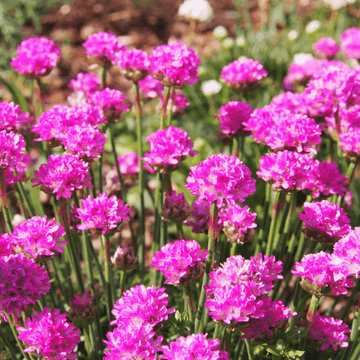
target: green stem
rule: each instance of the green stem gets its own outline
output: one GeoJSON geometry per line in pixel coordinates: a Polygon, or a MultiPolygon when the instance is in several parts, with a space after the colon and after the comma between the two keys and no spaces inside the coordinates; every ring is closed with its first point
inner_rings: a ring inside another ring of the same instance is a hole
{"type": "Polygon", "coordinates": [[[40,78],[36,78],[35,80],[34,78],[33,89],[33,102],[35,109],[37,117],[41,116],[44,111],[43,94],[42,84],[41,83],[40,78]]]}
{"type": "Polygon", "coordinates": [[[165,87],[164,93],[163,96],[162,112],[161,116],[160,129],[164,129],[166,125],[167,115],[167,107],[170,96],[170,93],[171,87],[165,87]]]}
{"type": "Polygon", "coordinates": [[[119,283],[120,287],[120,298],[122,294],[122,293],[126,291],[126,279],[127,281],[126,275],[126,271],[127,270],[124,269],[120,270],[120,279],[119,283]]]}
{"type": "Polygon", "coordinates": [[[237,245],[239,244],[235,243],[231,243],[230,254],[230,256],[232,256],[236,255],[237,251],[236,253],[237,245]]]}
{"type": "Polygon", "coordinates": [[[343,319],[350,310],[353,305],[355,300],[358,296],[358,295],[360,288],[360,279],[356,280],[356,283],[353,289],[352,289],[350,297],[348,298],[346,302],[346,306],[342,310],[340,318],[343,319]]]}
{"type": "Polygon", "coordinates": [[[354,349],[357,343],[358,334],[359,330],[360,322],[360,309],[357,307],[355,311],[355,316],[353,320],[352,325],[351,331],[349,339],[349,345],[348,347],[343,353],[341,360],[346,360],[350,358],[351,354],[353,354],[354,349]]]}
{"type": "Polygon", "coordinates": [[[110,323],[111,319],[111,312],[113,308],[114,299],[113,292],[114,287],[112,269],[111,259],[110,248],[110,240],[107,236],[101,235],[101,241],[103,242],[104,246],[104,254],[105,268],[105,272],[106,292],[108,305],[107,310],[108,320],[110,323]]]}
{"type": "Polygon", "coordinates": [[[168,127],[171,125],[172,115],[173,102],[173,98],[175,94],[175,87],[170,87],[169,94],[169,99],[167,107],[167,113],[166,126],[168,127]]]}
{"type": "Polygon", "coordinates": [[[314,294],[313,293],[311,300],[306,317],[307,322],[306,323],[306,331],[309,333],[312,327],[316,313],[319,304],[320,298],[321,297],[314,294]]]}
{"type": "Polygon", "coordinates": [[[189,285],[184,286],[184,295],[186,299],[186,305],[188,312],[189,321],[190,325],[190,333],[193,333],[194,331],[194,315],[193,313],[195,309],[194,302],[194,300],[192,292],[191,284],[187,284],[189,285]]]}
{"type": "Polygon", "coordinates": [[[99,194],[102,194],[103,192],[103,153],[100,154],[99,165],[99,194]]]}
{"type": "Polygon", "coordinates": [[[177,221],[179,222],[176,222],[177,231],[178,235],[178,238],[181,239],[186,240],[185,235],[182,224],[182,221],[177,221]]]}
{"type": "Polygon", "coordinates": [[[261,250],[261,246],[264,242],[264,237],[267,224],[268,220],[268,215],[270,204],[271,195],[272,191],[272,187],[270,183],[266,183],[265,192],[265,199],[263,207],[264,210],[263,215],[262,223],[257,237],[255,237],[255,253],[254,255],[256,259],[261,250]]]}
{"type": "Polygon", "coordinates": [[[19,193],[22,199],[23,203],[25,203],[27,209],[30,215],[30,217],[33,217],[34,215],[33,209],[25,192],[23,186],[21,182],[17,182],[19,183],[16,183],[16,189],[18,193],[19,193]]]}
{"type": "Polygon", "coordinates": [[[91,182],[93,186],[92,191],[93,197],[95,198],[97,197],[96,190],[95,175],[93,170],[90,165],[89,173],[90,171],[91,178],[91,182]]]}
{"type": "Polygon", "coordinates": [[[254,360],[255,358],[253,352],[252,344],[251,343],[249,339],[245,339],[244,341],[246,345],[248,357],[249,360],[254,360]]]}
{"type": "Polygon", "coordinates": [[[222,325],[218,323],[216,324],[215,325],[214,333],[213,335],[213,339],[215,339],[219,338],[220,331],[222,326],[220,326],[222,325]]]}
{"type": "Polygon", "coordinates": [[[103,91],[106,87],[106,74],[107,68],[104,64],[104,66],[102,66],[101,71],[101,75],[102,87],[103,91]]]}
{"type": "Polygon", "coordinates": [[[10,217],[9,208],[3,206],[2,210],[4,217],[7,228],[9,233],[12,234],[13,232],[13,226],[12,226],[10,217]]]}
{"type": "Polygon", "coordinates": [[[11,342],[8,341],[7,337],[6,337],[2,334],[1,327],[0,328],[0,337],[1,343],[5,345],[5,346],[11,354],[12,358],[13,359],[17,359],[17,357],[16,352],[11,343],[11,342]]]}
{"type": "Polygon", "coordinates": [[[277,209],[279,206],[280,195],[281,193],[280,192],[276,192],[276,196],[274,201],[273,210],[272,208],[271,223],[269,233],[266,250],[266,254],[269,258],[271,256],[273,248],[273,244],[275,235],[275,230],[277,218],[277,209]]]}

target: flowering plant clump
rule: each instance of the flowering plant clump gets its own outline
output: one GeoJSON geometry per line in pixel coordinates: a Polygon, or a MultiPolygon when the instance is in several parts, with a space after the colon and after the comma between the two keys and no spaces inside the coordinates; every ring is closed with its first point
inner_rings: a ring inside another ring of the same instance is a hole
{"type": "Polygon", "coordinates": [[[317,42],[313,44],[313,48],[314,54],[320,58],[331,59],[333,59],[340,49],[336,42],[333,38],[322,38],[317,41],[317,42]]]}
{"type": "Polygon", "coordinates": [[[337,204],[333,204],[326,200],[317,203],[315,202],[310,203],[306,202],[303,205],[305,214],[299,213],[299,218],[305,222],[305,226],[302,230],[306,237],[312,241],[327,245],[333,245],[341,238],[346,235],[351,231],[350,220],[341,208],[337,204]]]}
{"type": "Polygon", "coordinates": [[[28,123],[33,124],[34,120],[29,113],[24,112],[21,110],[19,105],[15,105],[13,102],[9,102],[3,101],[5,102],[0,102],[0,130],[13,131],[20,131],[28,123]]]}
{"type": "Polygon", "coordinates": [[[360,48],[359,44],[360,34],[360,29],[354,27],[348,29],[341,34],[340,38],[341,46],[341,50],[343,53],[345,57],[352,59],[360,59],[360,48]]]}
{"type": "Polygon", "coordinates": [[[206,259],[209,252],[208,250],[202,250],[199,244],[194,240],[183,241],[185,240],[180,240],[164,245],[159,252],[154,253],[151,266],[159,269],[167,279],[164,284],[169,283],[178,286],[182,285],[184,286],[193,283],[197,280],[201,280],[202,277],[205,270],[206,259]]]}
{"type": "Polygon", "coordinates": [[[21,332],[18,338],[30,346],[24,350],[27,353],[35,352],[40,355],[50,360],[73,360],[77,359],[77,355],[72,352],[80,341],[80,329],[75,329],[73,324],[66,322],[66,314],[61,314],[59,309],[54,309],[52,312],[49,308],[45,307],[43,311],[39,312],[35,311],[36,315],[26,318],[24,327],[17,327],[17,331],[21,332]]]}
{"type": "Polygon", "coordinates": [[[130,210],[129,206],[119,199],[114,195],[108,199],[107,192],[100,194],[96,199],[90,195],[84,200],[80,200],[82,208],[77,208],[77,217],[83,221],[83,224],[78,225],[77,228],[81,230],[86,230],[91,229],[103,235],[118,232],[120,224],[122,220],[130,220],[129,214],[130,210]]]}
{"type": "Polygon", "coordinates": [[[11,64],[15,69],[17,71],[23,75],[31,77],[36,77],[46,75],[51,69],[55,67],[60,57],[60,51],[53,41],[43,37],[37,38],[30,38],[21,42],[16,52],[16,58],[12,58],[11,64]]]}
{"type": "Polygon", "coordinates": [[[226,82],[229,87],[241,93],[257,88],[262,82],[263,78],[267,77],[267,73],[264,69],[263,65],[257,61],[249,58],[241,58],[225,66],[222,70],[221,75],[221,79],[226,82]]]}

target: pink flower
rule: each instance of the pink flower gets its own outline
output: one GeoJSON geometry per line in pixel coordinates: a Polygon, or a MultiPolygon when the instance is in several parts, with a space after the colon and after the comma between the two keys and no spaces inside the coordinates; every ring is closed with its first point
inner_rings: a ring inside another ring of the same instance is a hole
{"type": "Polygon", "coordinates": [[[205,269],[206,258],[209,253],[207,250],[202,250],[199,244],[194,240],[183,241],[185,240],[180,240],[164,245],[158,252],[154,253],[151,266],[156,267],[161,271],[166,278],[165,284],[172,284],[176,286],[185,285],[193,283],[197,280],[201,280],[205,269]]]}
{"type": "Polygon", "coordinates": [[[352,27],[343,32],[340,37],[341,46],[341,50],[343,53],[345,57],[352,59],[360,59],[360,44],[359,46],[360,38],[360,29],[356,28],[357,27],[352,27]]]}
{"type": "Polygon", "coordinates": [[[333,38],[322,38],[317,41],[317,42],[313,44],[313,50],[316,56],[320,58],[331,59],[335,57],[339,50],[340,49],[336,42],[333,38]]]}
{"type": "Polygon", "coordinates": [[[336,351],[338,347],[345,348],[349,345],[347,341],[348,337],[345,333],[350,333],[351,331],[347,325],[343,323],[342,319],[337,319],[330,317],[320,316],[318,311],[315,316],[313,325],[309,333],[309,339],[315,342],[320,351],[324,351],[331,346],[336,351]]]}
{"type": "Polygon", "coordinates": [[[0,102],[0,130],[5,130],[10,131],[21,130],[22,127],[26,126],[26,122],[32,124],[35,120],[29,115],[31,114],[21,111],[21,110],[19,105],[15,105],[13,102],[9,102],[3,101],[5,102],[0,102]]]}
{"type": "Polygon", "coordinates": [[[317,203],[313,201],[312,203],[304,202],[304,210],[305,214],[299,213],[299,218],[305,222],[305,226],[302,230],[306,237],[315,242],[320,242],[321,244],[332,245],[342,237],[346,235],[351,231],[350,220],[339,206],[339,205],[331,203],[326,200],[317,203]]]}
{"type": "Polygon", "coordinates": [[[176,127],[171,126],[165,130],[159,130],[149,136],[147,140],[150,144],[150,153],[145,153],[142,159],[150,165],[155,170],[164,173],[169,173],[175,170],[181,166],[181,161],[185,159],[187,155],[193,156],[198,152],[191,149],[193,144],[186,132],[176,127]]]}
{"type": "Polygon", "coordinates": [[[96,91],[100,90],[101,81],[98,77],[91,73],[78,73],[76,77],[76,79],[72,79],[69,84],[68,86],[75,91],[83,93],[85,96],[89,96],[95,92],[96,91]]]}
{"type": "Polygon", "coordinates": [[[74,295],[75,299],[72,299],[71,302],[70,309],[67,311],[74,324],[78,327],[82,326],[86,326],[93,321],[95,314],[97,310],[97,306],[91,306],[91,302],[95,299],[90,295],[89,291],[85,291],[82,295],[76,294],[74,295]]]}
{"type": "Polygon", "coordinates": [[[50,289],[50,280],[45,268],[37,265],[34,260],[28,258],[22,254],[15,254],[0,258],[0,316],[5,309],[9,316],[14,313],[17,317],[21,317],[21,312],[26,310],[30,304],[34,304],[41,298],[41,294],[45,295],[50,289]]]}
{"type": "Polygon", "coordinates": [[[168,315],[175,312],[175,308],[167,308],[168,302],[168,296],[165,292],[165,288],[158,289],[154,286],[146,288],[144,285],[140,284],[123,293],[120,299],[117,300],[111,313],[117,318],[109,324],[116,325],[120,328],[130,322],[135,326],[139,328],[150,324],[152,329],[157,324],[168,319],[168,315]]]}
{"type": "Polygon", "coordinates": [[[15,252],[12,246],[12,239],[11,234],[7,233],[5,233],[0,235],[0,258],[2,258],[2,257],[15,254],[15,252]]]}
{"type": "Polygon", "coordinates": [[[194,202],[192,204],[193,210],[190,215],[190,219],[183,221],[184,225],[191,227],[194,233],[202,233],[208,230],[209,221],[210,217],[210,205],[209,201],[205,200],[199,200],[199,198],[194,202]]]}
{"type": "Polygon", "coordinates": [[[130,269],[134,268],[136,262],[138,258],[134,256],[133,248],[132,248],[126,245],[122,247],[121,243],[116,250],[114,255],[111,259],[112,262],[117,270],[130,269]]]}
{"type": "Polygon", "coordinates": [[[191,212],[189,205],[184,195],[184,193],[176,194],[176,191],[173,191],[172,194],[173,195],[165,194],[166,199],[165,199],[162,211],[165,220],[168,220],[176,222],[181,222],[186,219],[191,212]]]}
{"type": "Polygon", "coordinates": [[[246,197],[255,191],[255,180],[251,178],[251,173],[248,167],[245,165],[236,157],[223,154],[218,155],[214,154],[198,165],[190,167],[191,171],[187,179],[187,184],[183,187],[191,190],[191,194],[195,195],[199,195],[199,200],[206,199],[210,202],[217,201],[217,206],[220,207],[225,203],[232,205],[237,201],[244,202],[246,197]]]}
{"type": "Polygon", "coordinates": [[[223,134],[234,134],[234,136],[244,136],[249,134],[244,128],[244,123],[249,120],[250,116],[253,111],[252,107],[249,104],[238,101],[230,101],[219,109],[219,114],[213,115],[220,119],[220,126],[223,134]]]}
{"type": "Polygon", "coordinates": [[[15,70],[26,76],[26,75],[36,77],[40,75],[45,75],[50,70],[55,67],[60,56],[60,51],[53,41],[43,37],[37,38],[30,38],[21,42],[16,52],[16,58],[12,58],[11,63],[15,70]]]}
{"type": "Polygon", "coordinates": [[[199,78],[197,75],[198,66],[201,62],[201,61],[195,51],[191,49],[186,45],[184,45],[179,42],[175,42],[171,44],[160,45],[153,50],[151,54],[151,68],[150,73],[153,78],[160,80],[163,86],[173,86],[182,87],[186,83],[190,85],[196,83],[199,78]]]}
{"type": "Polygon", "coordinates": [[[90,175],[88,175],[89,165],[85,162],[80,160],[75,155],[65,154],[63,156],[59,155],[50,155],[48,159],[48,164],[42,164],[39,169],[40,170],[34,172],[35,178],[30,181],[35,183],[35,186],[42,185],[42,189],[50,193],[56,194],[56,198],[58,201],[61,197],[68,198],[72,196],[71,192],[76,189],[80,190],[85,187],[92,188],[92,185],[89,183],[90,179],[90,175]]]}
{"type": "Polygon", "coordinates": [[[261,83],[263,78],[268,76],[267,72],[264,69],[263,65],[257,61],[249,58],[240,58],[227,65],[222,69],[221,74],[221,80],[225,81],[229,87],[241,93],[257,88],[261,83]]]}
{"type": "Polygon", "coordinates": [[[138,174],[140,170],[138,158],[138,153],[136,152],[129,152],[124,155],[118,157],[118,161],[120,169],[120,173],[123,175],[128,176],[133,176],[138,174]]]}
{"type": "MultiPolygon", "coordinates": [[[[306,115],[307,113],[307,108],[304,103],[303,100],[303,95],[299,93],[296,93],[289,91],[286,92],[278,95],[273,98],[270,104],[271,105],[277,107],[277,108],[286,109],[293,113],[306,115]]],[[[264,110],[266,107],[265,105],[264,110]]]]}
{"type": "Polygon", "coordinates": [[[360,128],[350,128],[349,130],[342,132],[339,136],[340,143],[339,144],[339,148],[345,152],[347,156],[348,157],[353,161],[357,161],[357,160],[360,156],[360,128]]]}
{"type": "Polygon", "coordinates": [[[77,217],[83,221],[84,223],[77,226],[78,229],[83,230],[93,229],[103,235],[119,231],[119,227],[122,220],[130,220],[129,214],[130,210],[129,206],[121,200],[117,199],[115,195],[108,198],[106,191],[105,193],[101,194],[96,198],[94,198],[90,195],[84,200],[80,200],[82,208],[77,209],[77,217]]]}
{"type": "Polygon", "coordinates": [[[23,351],[29,353],[34,352],[49,360],[73,360],[77,359],[77,355],[72,352],[80,341],[80,329],[75,329],[73,324],[66,322],[66,314],[61,314],[59,309],[54,309],[52,313],[49,308],[45,307],[43,311],[39,312],[35,311],[36,315],[26,318],[25,323],[25,327],[17,327],[17,331],[20,331],[19,339],[26,343],[30,346],[23,351]]]}
{"type": "Polygon", "coordinates": [[[162,347],[162,350],[164,354],[159,356],[160,359],[177,360],[184,359],[219,360],[229,360],[230,358],[227,352],[220,349],[220,339],[212,340],[213,339],[206,340],[207,334],[193,334],[186,337],[181,337],[177,338],[175,342],[170,342],[170,344],[162,347]]]}
{"type": "Polygon", "coordinates": [[[159,95],[163,93],[164,88],[161,84],[161,81],[154,79],[151,75],[147,75],[144,79],[139,81],[140,93],[141,93],[147,98],[155,98],[161,96],[159,95]]]}

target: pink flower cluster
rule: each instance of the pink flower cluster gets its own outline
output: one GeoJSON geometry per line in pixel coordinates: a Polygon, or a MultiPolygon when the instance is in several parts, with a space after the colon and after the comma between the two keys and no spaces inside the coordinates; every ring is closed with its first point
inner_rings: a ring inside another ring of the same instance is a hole
{"type": "Polygon", "coordinates": [[[193,283],[197,280],[201,280],[202,277],[205,270],[206,258],[210,251],[202,250],[196,240],[180,240],[164,245],[159,251],[154,253],[151,266],[159,269],[167,279],[164,284],[172,284],[176,286],[185,285],[193,283]]]}
{"type": "Polygon", "coordinates": [[[26,76],[37,77],[42,75],[46,75],[48,71],[55,67],[60,57],[60,51],[53,41],[43,37],[37,38],[30,38],[21,42],[16,52],[16,58],[12,58],[11,65],[21,74],[26,76]]]}
{"type": "Polygon", "coordinates": [[[191,227],[194,233],[202,233],[208,230],[209,221],[210,217],[210,205],[209,201],[202,199],[202,200],[198,198],[195,202],[192,203],[192,207],[193,209],[190,215],[190,219],[183,221],[184,225],[191,227]]]}
{"type": "Polygon", "coordinates": [[[84,94],[85,96],[89,96],[95,92],[96,91],[100,90],[101,81],[98,77],[91,73],[78,73],[76,77],[76,79],[72,79],[69,84],[68,86],[76,92],[80,92],[84,94]]]}
{"type": "Polygon", "coordinates": [[[28,123],[32,124],[35,120],[29,115],[31,114],[21,111],[21,110],[19,105],[15,105],[13,102],[9,102],[3,101],[5,102],[0,102],[0,130],[13,131],[17,130],[20,131],[25,127],[26,127],[28,123]]]}
{"type": "Polygon", "coordinates": [[[121,174],[127,176],[136,176],[139,172],[140,170],[138,158],[138,153],[136,152],[129,152],[124,155],[118,157],[118,161],[121,174]]]}
{"type": "Polygon", "coordinates": [[[360,29],[353,27],[352,27],[343,32],[340,37],[341,46],[341,50],[343,53],[345,57],[352,59],[360,59],[360,29]]]}
{"type": "Polygon", "coordinates": [[[154,98],[159,97],[163,92],[164,88],[165,87],[161,85],[161,81],[154,78],[150,75],[147,75],[144,79],[139,81],[139,85],[140,91],[146,98],[154,98]]]}
{"type": "Polygon", "coordinates": [[[293,113],[298,114],[306,115],[307,113],[307,108],[304,103],[302,94],[289,91],[286,92],[278,95],[274,97],[273,98],[270,104],[272,106],[283,109],[286,109],[293,113]]]}
{"type": "Polygon", "coordinates": [[[80,329],[75,329],[73,324],[66,321],[66,314],[61,314],[59,309],[54,309],[52,312],[49,308],[45,307],[43,311],[39,312],[35,311],[36,315],[26,318],[24,327],[17,327],[17,331],[20,331],[19,339],[30,346],[23,351],[27,353],[35,352],[39,355],[49,360],[73,360],[77,359],[77,355],[72,352],[80,341],[80,329]]]}
{"type": "Polygon", "coordinates": [[[322,38],[317,41],[317,42],[313,44],[313,50],[314,54],[320,58],[329,59],[333,59],[340,49],[336,42],[333,38],[322,38]]]}
{"type": "Polygon", "coordinates": [[[345,152],[347,157],[348,157],[353,161],[357,161],[360,157],[360,128],[350,128],[349,130],[342,132],[339,136],[339,148],[345,152]]]}
{"type": "Polygon", "coordinates": [[[165,199],[162,211],[165,220],[168,220],[176,222],[181,222],[186,219],[191,212],[189,205],[184,195],[184,193],[176,194],[176,191],[172,191],[172,195],[165,194],[165,199]]]}
{"type": "Polygon", "coordinates": [[[95,299],[91,296],[89,291],[85,291],[82,295],[76,294],[74,295],[75,299],[72,298],[70,308],[68,311],[69,315],[76,327],[86,326],[93,321],[95,314],[97,310],[97,306],[91,306],[91,302],[95,299]]]}

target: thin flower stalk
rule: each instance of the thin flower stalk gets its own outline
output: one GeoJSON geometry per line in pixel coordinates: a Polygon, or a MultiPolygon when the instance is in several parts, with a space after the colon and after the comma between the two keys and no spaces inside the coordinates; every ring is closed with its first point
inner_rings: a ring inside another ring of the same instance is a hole
{"type": "Polygon", "coordinates": [[[167,106],[167,110],[166,125],[168,128],[171,124],[172,116],[172,112],[173,104],[174,100],[173,100],[175,93],[175,87],[173,86],[169,88],[169,98],[167,106]]]}
{"type": "Polygon", "coordinates": [[[32,207],[26,194],[24,190],[23,186],[21,182],[17,182],[19,183],[16,183],[16,188],[17,192],[20,196],[22,201],[22,203],[26,205],[26,208],[31,218],[32,217],[34,216],[34,212],[32,207]]]}
{"type": "Polygon", "coordinates": [[[44,111],[43,94],[42,86],[40,78],[36,77],[33,81],[32,99],[35,110],[37,117],[41,116],[44,111]]]}
{"type": "Polygon", "coordinates": [[[167,127],[170,125],[167,125],[167,115],[168,104],[170,97],[171,90],[171,86],[166,86],[164,92],[164,98],[163,102],[161,118],[160,125],[160,129],[165,129],[166,125],[167,127]]]}
{"type": "Polygon", "coordinates": [[[17,358],[15,350],[12,345],[11,342],[8,341],[7,337],[5,337],[2,333],[1,328],[0,331],[0,337],[1,343],[5,345],[5,346],[11,354],[12,358],[15,359],[17,358]]]}
{"type": "Polygon", "coordinates": [[[261,250],[261,245],[263,242],[263,237],[264,237],[267,224],[268,220],[268,214],[270,205],[270,201],[272,192],[272,187],[270,183],[266,183],[265,188],[265,199],[263,209],[264,209],[263,213],[263,217],[261,226],[259,230],[258,236],[255,237],[255,249],[254,256],[257,257],[261,250]]]}
{"type": "Polygon", "coordinates": [[[351,354],[353,354],[357,341],[359,331],[360,321],[360,311],[359,307],[356,307],[354,319],[353,318],[350,336],[350,340],[348,348],[343,350],[343,352],[342,356],[340,360],[345,360],[350,358],[351,354]]]}
{"type": "Polygon", "coordinates": [[[248,357],[249,360],[253,360],[255,359],[253,351],[252,345],[249,339],[245,339],[244,342],[245,342],[247,351],[248,357]]]}
{"type": "Polygon", "coordinates": [[[313,294],[311,299],[308,311],[306,317],[307,322],[306,323],[306,331],[309,332],[310,332],[311,329],[314,322],[315,317],[317,309],[319,305],[320,297],[314,294],[313,294]]]}
{"type": "Polygon", "coordinates": [[[276,194],[272,211],[271,216],[271,221],[270,228],[268,236],[266,251],[266,255],[269,257],[271,256],[273,249],[275,233],[275,229],[277,221],[277,218],[278,212],[276,208],[279,206],[280,201],[282,197],[280,192],[276,192],[276,194]]]}

